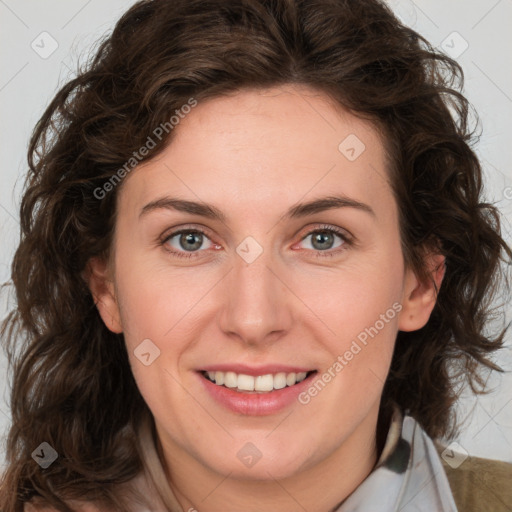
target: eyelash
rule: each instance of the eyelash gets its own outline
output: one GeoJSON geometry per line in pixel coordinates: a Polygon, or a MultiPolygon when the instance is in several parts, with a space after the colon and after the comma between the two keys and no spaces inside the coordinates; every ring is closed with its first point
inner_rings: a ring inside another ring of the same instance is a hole
{"type": "MultiPolygon", "coordinates": [[[[329,233],[334,234],[340,237],[344,243],[340,247],[333,250],[319,251],[312,250],[316,253],[316,257],[332,257],[337,255],[341,252],[345,250],[347,246],[353,245],[353,240],[342,230],[333,226],[327,225],[322,225],[308,232],[300,241],[304,240],[309,236],[318,233],[329,233]]],[[[175,237],[184,233],[190,234],[193,233],[198,233],[203,235],[208,238],[208,234],[200,228],[195,227],[193,228],[184,228],[171,233],[163,238],[160,243],[162,246],[166,246],[168,241],[175,237]]],[[[185,252],[166,249],[174,257],[175,257],[188,259],[198,257],[197,254],[202,251],[193,251],[185,252]]]]}

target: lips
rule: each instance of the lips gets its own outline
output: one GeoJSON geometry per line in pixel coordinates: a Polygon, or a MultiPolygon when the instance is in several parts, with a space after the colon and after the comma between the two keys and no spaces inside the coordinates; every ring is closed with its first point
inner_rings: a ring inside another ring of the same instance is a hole
{"type": "Polygon", "coordinates": [[[296,400],[299,394],[310,385],[311,377],[318,372],[306,368],[275,365],[256,368],[242,365],[217,365],[202,369],[197,372],[202,384],[210,396],[220,405],[234,412],[246,415],[266,415],[276,413],[292,405],[296,400]]]}

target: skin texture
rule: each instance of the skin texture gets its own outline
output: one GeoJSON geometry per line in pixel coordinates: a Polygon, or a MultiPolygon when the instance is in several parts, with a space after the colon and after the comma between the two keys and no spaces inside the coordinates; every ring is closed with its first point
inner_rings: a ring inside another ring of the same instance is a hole
{"type": "MultiPolygon", "coordinates": [[[[420,282],[405,265],[401,251],[397,207],[390,187],[383,143],[375,127],[342,110],[318,90],[288,85],[259,91],[249,90],[199,103],[175,129],[173,142],[156,158],[141,165],[124,180],[118,198],[118,215],[111,261],[91,260],[89,284],[107,328],[124,334],[135,380],[155,419],[172,486],[184,510],[219,512],[228,510],[267,511],[331,510],[357,487],[371,471],[378,459],[375,438],[380,399],[398,330],[413,331],[425,325],[436,301],[432,281],[420,282]],[[203,366],[224,363],[259,365],[277,363],[317,369],[320,375],[342,355],[361,332],[373,325],[397,302],[403,307],[306,406],[296,402],[279,413],[258,417],[234,413],[217,404],[204,392],[196,370],[203,366]],[[298,203],[340,194],[370,206],[374,214],[351,207],[336,208],[295,219],[284,219],[284,212],[298,203]],[[214,205],[226,215],[224,222],[160,207],[140,216],[143,206],[166,195],[214,205]],[[191,259],[174,257],[169,251],[188,252],[179,243],[179,235],[163,244],[159,240],[184,227],[205,229],[207,237],[191,259]],[[324,251],[314,247],[312,232],[326,227],[338,227],[349,234],[353,242],[345,242],[336,235],[324,251]],[[134,355],[134,349],[148,337],[162,351],[150,366],[143,365],[134,355]],[[362,154],[352,162],[338,150],[339,143],[353,133],[366,145],[362,154]],[[250,235],[264,250],[250,265],[235,250],[250,235]],[[248,469],[236,455],[247,442],[254,443],[263,457],[248,469]]],[[[433,254],[427,263],[433,268],[444,260],[433,254]]],[[[441,269],[432,275],[439,287],[444,273],[441,269]]]]}

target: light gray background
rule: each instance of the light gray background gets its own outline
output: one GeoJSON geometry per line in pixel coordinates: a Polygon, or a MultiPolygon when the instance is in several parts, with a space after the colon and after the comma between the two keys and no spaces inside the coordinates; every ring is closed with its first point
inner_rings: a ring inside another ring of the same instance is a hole
{"type": "MultiPolygon", "coordinates": [[[[69,0],[65,2],[53,0],[0,0],[0,115],[1,123],[0,150],[2,156],[0,170],[0,283],[8,280],[10,263],[18,236],[18,207],[23,175],[26,170],[26,150],[30,132],[59,86],[72,77],[79,57],[84,63],[86,51],[102,35],[111,29],[116,21],[133,2],[118,0],[69,0]],[[52,44],[58,46],[51,56],[52,44]]],[[[466,76],[465,93],[478,111],[484,129],[478,148],[486,173],[488,199],[498,204],[504,214],[506,238],[511,241],[512,195],[511,148],[512,144],[512,69],[510,55],[512,44],[512,0],[388,0],[403,21],[425,36],[434,46],[439,46],[452,53],[463,66],[466,76]]],[[[494,375],[488,380],[495,392],[477,399],[469,395],[462,400],[458,409],[466,422],[458,442],[460,451],[465,450],[471,454],[512,462],[512,342],[509,334],[507,346],[495,359],[508,373],[494,375]]],[[[5,359],[0,354],[0,437],[9,424],[5,359]]],[[[0,316],[4,316],[8,306],[8,295],[1,295],[0,316]]],[[[0,466],[3,461],[3,446],[0,450],[0,466]]]]}

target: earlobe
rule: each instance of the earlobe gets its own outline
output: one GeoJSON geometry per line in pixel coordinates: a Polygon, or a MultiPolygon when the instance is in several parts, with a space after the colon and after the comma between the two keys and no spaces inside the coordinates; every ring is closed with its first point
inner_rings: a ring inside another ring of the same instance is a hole
{"type": "Polygon", "coordinates": [[[428,277],[421,281],[411,269],[407,269],[406,272],[402,302],[403,309],[400,313],[398,328],[402,331],[414,331],[419,329],[426,325],[437,300],[438,292],[445,274],[445,257],[440,254],[428,254],[427,259],[428,277]]]}
{"type": "Polygon", "coordinates": [[[107,328],[114,333],[119,333],[123,332],[119,311],[119,307],[117,301],[113,282],[107,262],[103,259],[95,257],[90,259],[82,276],[88,285],[99,313],[107,328]]]}

